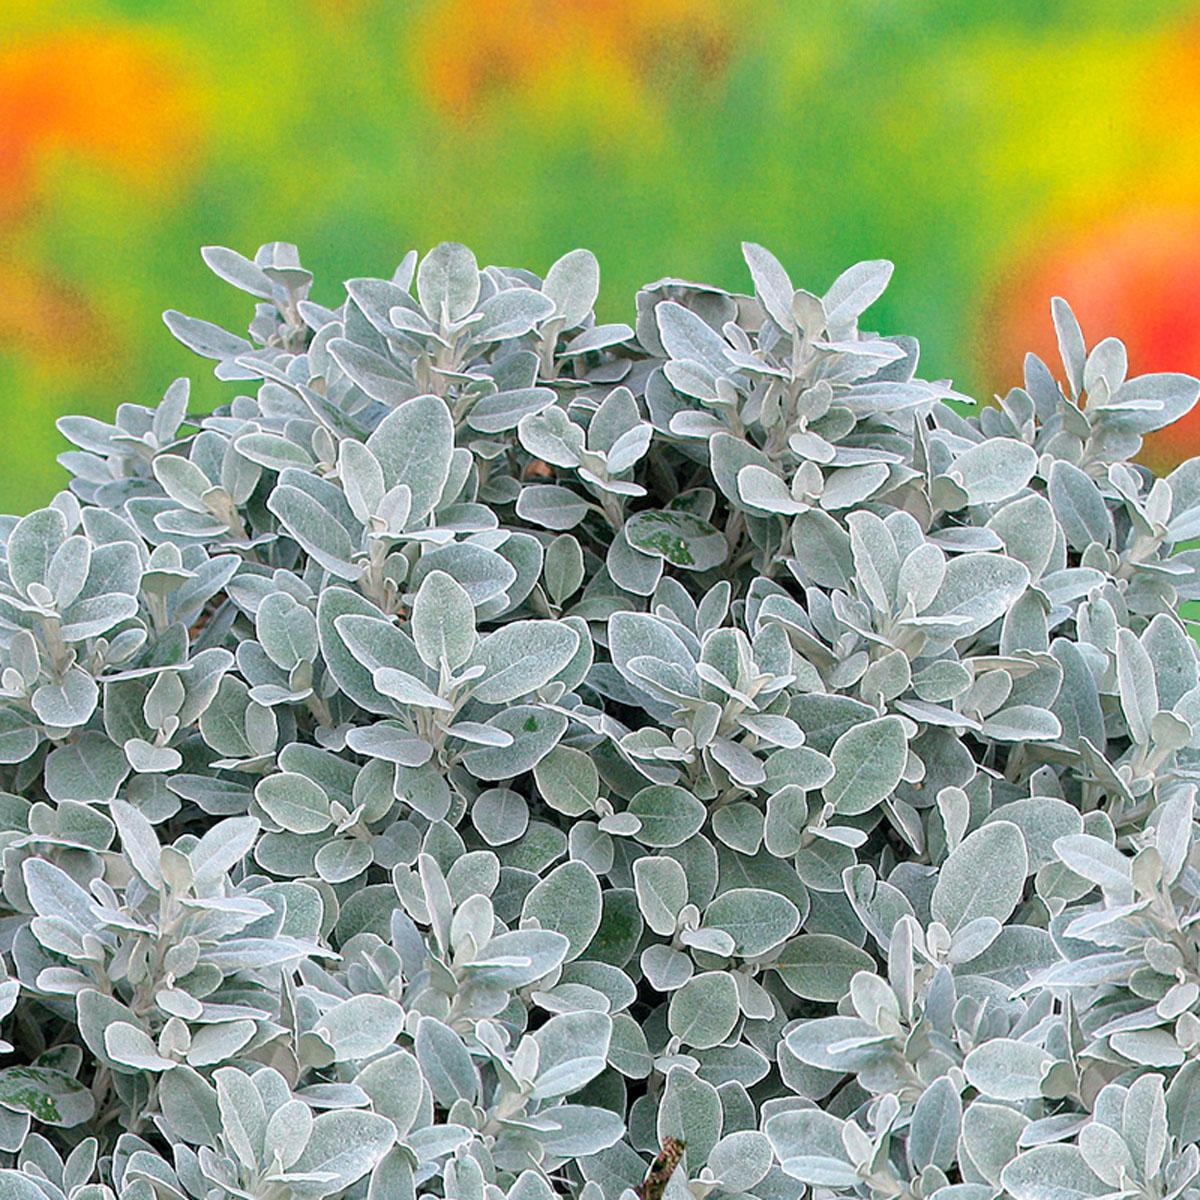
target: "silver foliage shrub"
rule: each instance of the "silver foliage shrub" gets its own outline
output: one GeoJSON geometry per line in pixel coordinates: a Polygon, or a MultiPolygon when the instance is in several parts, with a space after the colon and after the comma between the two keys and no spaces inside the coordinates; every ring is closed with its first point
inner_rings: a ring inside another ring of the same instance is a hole
{"type": "Polygon", "coordinates": [[[638,294],[635,327],[595,322],[598,264],[580,249],[537,276],[478,264],[460,244],[406,257],[391,279],[351,279],[335,309],[314,301],[294,247],[273,243],[251,259],[210,247],[207,265],[257,301],[247,337],[171,311],[166,324],[230,386],[227,405],[200,417],[179,379],[155,407],[125,403],[113,422],[64,418],[72,485],[39,512],[0,519],[0,846],[2,850],[0,1200],[406,1200],[512,1200],[670,1198],[1025,1200],[1200,1196],[1200,857],[1193,838],[1200,745],[1200,658],[1177,609],[1200,594],[1200,554],[1178,544],[1200,536],[1200,459],[1156,480],[1131,461],[1143,436],[1191,408],[1200,382],[1178,374],[1129,377],[1120,341],[1087,346],[1066,304],[1054,303],[1062,366],[1029,357],[1023,387],[969,417],[950,385],[918,377],[916,341],[859,328],[892,271],[885,261],[852,266],[822,297],[797,288],[766,249],[745,246],[752,294],[663,279],[638,294]],[[679,1167],[642,1185],[657,1150],[686,1143],[679,1167]]]}

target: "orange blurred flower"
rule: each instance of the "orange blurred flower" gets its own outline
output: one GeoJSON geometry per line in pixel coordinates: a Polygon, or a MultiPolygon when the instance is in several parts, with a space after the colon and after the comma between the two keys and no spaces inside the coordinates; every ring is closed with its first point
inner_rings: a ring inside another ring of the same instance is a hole
{"type": "Polygon", "coordinates": [[[156,193],[169,189],[192,164],[197,142],[197,116],[194,96],[174,69],[175,43],[143,31],[72,29],[17,45],[0,54],[0,216],[13,216],[29,202],[36,187],[37,170],[43,157],[65,150],[84,154],[119,172],[125,181],[156,193]]]}
{"type": "Polygon", "coordinates": [[[730,0],[523,0],[440,0],[413,34],[414,58],[420,78],[439,109],[456,119],[470,119],[490,100],[512,95],[531,102],[539,114],[568,113],[584,94],[601,92],[608,108],[618,107],[633,116],[653,110],[656,96],[683,75],[697,85],[721,77],[731,55],[741,4],[730,0]]]}
{"type": "Polygon", "coordinates": [[[82,368],[94,379],[100,379],[116,366],[112,331],[80,290],[64,280],[0,260],[0,344],[18,348],[27,367],[44,377],[69,376],[82,368]]]}
{"type": "Polygon", "coordinates": [[[10,225],[9,247],[0,260],[0,343],[18,347],[24,361],[41,370],[70,371],[84,364],[93,371],[118,355],[113,330],[83,289],[16,250],[39,196],[40,173],[60,155],[76,156],[105,166],[124,187],[136,188],[155,200],[173,191],[191,172],[198,143],[200,125],[195,92],[180,78],[178,46],[172,41],[140,29],[66,29],[33,41],[15,43],[0,55],[0,221],[10,225]]]}

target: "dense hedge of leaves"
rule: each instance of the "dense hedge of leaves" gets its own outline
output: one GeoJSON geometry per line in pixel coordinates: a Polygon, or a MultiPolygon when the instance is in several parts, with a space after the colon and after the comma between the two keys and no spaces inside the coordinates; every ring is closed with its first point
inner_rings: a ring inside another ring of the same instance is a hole
{"type": "Polygon", "coordinates": [[[1200,1195],[1200,856],[1193,839],[1200,742],[1200,656],[1177,611],[1200,594],[1200,554],[1176,546],[1200,535],[1200,459],[1158,480],[1130,461],[1143,436],[1190,409],[1200,383],[1181,374],[1127,378],[1124,348],[1110,337],[1089,350],[1066,304],[1054,302],[1062,366],[1028,360],[1024,385],[972,417],[950,385],[918,378],[916,342],[859,328],[892,269],[881,261],[852,266],[822,297],[797,289],[769,252],[746,245],[752,295],[666,279],[638,293],[635,327],[595,323],[598,265],[586,250],[567,254],[546,275],[478,265],[460,244],[406,257],[391,279],[351,279],[334,309],[315,302],[293,247],[274,243],[249,260],[223,248],[204,251],[212,270],[258,300],[247,338],[173,312],[166,323],[229,384],[229,404],[201,417],[178,380],[156,407],[123,404],[114,423],[65,418],[71,488],[32,515],[0,519],[0,850],[2,854],[0,1200],[350,1200],[686,1197],[1062,1200],[1200,1195]]]}

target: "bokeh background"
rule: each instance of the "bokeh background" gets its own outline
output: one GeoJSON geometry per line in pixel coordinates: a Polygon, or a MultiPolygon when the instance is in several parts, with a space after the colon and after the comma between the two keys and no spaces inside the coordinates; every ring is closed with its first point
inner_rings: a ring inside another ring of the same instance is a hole
{"type": "MultiPolygon", "coordinates": [[[[61,486],[54,418],[69,411],[108,415],[120,401],[154,402],[174,375],[192,374],[201,404],[228,397],[201,362],[173,342],[158,318],[168,306],[244,329],[248,302],[205,271],[197,249],[214,242],[251,254],[265,240],[295,241],[318,279],[313,298],[336,305],[343,277],[389,274],[406,250],[449,238],[469,242],[483,261],[543,270],[563,251],[585,244],[602,260],[602,318],[630,319],[636,286],[666,274],[746,287],[738,244],[745,237],[772,247],[798,282],[820,292],[848,263],[869,256],[896,260],[895,282],[875,311],[880,329],[920,336],[927,377],[948,377],[981,399],[1018,381],[1025,349],[1050,350],[1049,296],[1067,295],[1092,341],[1113,332],[1127,340],[1135,368],[1200,370],[1200,4],[1195,0],[278,0],[70,0],[0,1],[0,511],[26,511],[61,486]]],[[[1200,418],[1158,434],[1145,453],[1157,468],[1200,451],[1200,418]]]]}

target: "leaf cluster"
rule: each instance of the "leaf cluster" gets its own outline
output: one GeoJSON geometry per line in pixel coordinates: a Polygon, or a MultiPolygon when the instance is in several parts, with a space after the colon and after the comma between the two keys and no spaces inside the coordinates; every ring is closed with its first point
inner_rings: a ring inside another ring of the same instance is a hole
{"type": "Polygon", "coordinates": [[[747,293],[667,278],[640,291],[633,325],[596,322],[599,266],[587,250],[566,254],[545,275],[487,266],[457,243],[407,255],[389,279],[350,279],[333,308],[317,303],[294,246],[269,244],[252,259],[210,246],[205,262],[257,303],[244,336],[171,311],[167,326],[231,385],[228,404],[199,415],[179,379],[157,405],[123,404],[112,423],[65,417],[71,488],[0,530],[0,1200],[554,1200],[631,1200],[664,1147],[673,1166],[650,1179],[665,1199],[1061,1200],[1200,1196],[1200,863],[1194,812],[1200,769],[1200,657],[1179,606],[1199,596],[1200,459],[1157,479],[1132,461],[1144,436],[1191,410],[1200,382],[1176,373],[1132,377],[1115,338],[1088,348],[1067,305],[1052,306],[1062,363],[1027,359],[1024,386],[974,412],[949,383],[919,377],[917,342],[862,326],[892,272],[885,261],[854,265],[821,296],[796,287],[771,253],[746,244],[747,293]]]}

